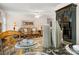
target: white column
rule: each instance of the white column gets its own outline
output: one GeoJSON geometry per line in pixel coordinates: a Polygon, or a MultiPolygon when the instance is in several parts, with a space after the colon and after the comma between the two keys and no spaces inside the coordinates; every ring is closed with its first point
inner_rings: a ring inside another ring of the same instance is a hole
{"type": "Polygon", "coordinates": [[[63,40],[62,33],[61,29],[57,21],[55,19],[53,20],[52,21],[52,35],[53,47],[57,48],[61,46],[62,41],[63,42],[62,38],[63,40]]]}
{"type": "Polygon", "coordinates": [[[57,21],[56,22],[56,48],[59,48],[61,46],[62,40],[62,34],[61,29],[57,21]]]}
{"type": "Polygon", "coordinates": [[[2,22],[2,32],[5,32],[7,28],[7,25],[6,14],[3,10],[1,10],[1,14],[2,22]]]}
{"type": "Polygon", "coordinates": [[[48,48],[51,47],[51,36],[50,31],[50,27],[47,23],[46,25],[43,25],[43,46],[44,48],[48,48]]]}
{"type": "Polygon", "coordinates": [[[2,17],[2,32],[5,32],[6,30],[7,25],[6,22],[6,18],[4,17],[2,17]]]}
{"type": "MultiPolygon", "coordinates": [[[[56,42],[57,44],[56,37],[56,19],[53,19],[52,22],[52,37],[53,45],[56,49],[56,42]]],[[[55,16],[55,15],[54,14],[54,16],[55,16]]]]}

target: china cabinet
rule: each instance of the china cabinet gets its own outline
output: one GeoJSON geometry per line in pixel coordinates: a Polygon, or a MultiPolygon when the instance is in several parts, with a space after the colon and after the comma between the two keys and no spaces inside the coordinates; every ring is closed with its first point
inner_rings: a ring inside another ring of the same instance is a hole
{"type": "Polygon", "coordinates": [[[66,41],[70,42],[74,44],[76,44],[76,9],[77,5],[75,4],[70,4],[58,10],[56,10],[56,19],[58,22],[60,26],[62,31],[63,31],[63,37],[64,41],[66,41]]]}

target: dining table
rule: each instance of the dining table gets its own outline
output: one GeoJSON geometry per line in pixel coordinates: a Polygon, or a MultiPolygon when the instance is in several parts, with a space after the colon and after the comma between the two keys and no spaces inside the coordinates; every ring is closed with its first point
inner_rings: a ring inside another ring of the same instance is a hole
{"type": "Polygon", "coordinates": [[[33,49],[33,47],[34,49],[37,44],[37,42],[34,42],[33,39],[24,39],[20,42],[17,42],[15,46],[15,49],[24,49],[24,53],[27,52],[31,52],[33,49]]]}

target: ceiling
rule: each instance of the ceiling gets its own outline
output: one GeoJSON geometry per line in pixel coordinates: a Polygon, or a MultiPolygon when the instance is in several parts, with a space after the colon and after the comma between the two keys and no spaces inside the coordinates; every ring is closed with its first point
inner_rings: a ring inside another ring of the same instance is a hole
{"type": "Polygon", "coordinates": [[[36,15],[37,14],[41,14],[41,15],[45,14],[43,15],[48,14],[52,14],[54,9],[55,9],[55,7],[60,3],[0,3],[0,8],[4,10],[10,14],[11,14],[11,13],[15,15],[16,14],[21,14],[31,16],[33,16],[34,13],[36,15]]]}
{"type": "Polygon", "coordinates": [[[35,11],[48,10],[55,8],[58,4],[59,3],[0,3],[0,8],[1,8],[8,11],[26,11],[24,12],[29,11],[34,11],[35,9],[35,11]]]}

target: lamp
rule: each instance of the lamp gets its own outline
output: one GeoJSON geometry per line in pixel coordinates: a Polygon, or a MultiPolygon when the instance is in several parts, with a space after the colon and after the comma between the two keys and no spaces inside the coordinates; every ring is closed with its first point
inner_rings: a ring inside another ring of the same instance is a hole
{"type": "Polygon", "coordinates": [[[16,26],[16,22],[14,22],[14,26],[16,26]]]}
{"type": "Polygon", "coordinates": [[[15,32],[16,27],[16,23],[15,21],[13,25],[14,27],[13,28],[15,32]]]}
{"type": "Polygon", "coordinates": [[[32,27],[32,31],[35,32],[36,30],[35,26],[33,29],[32,27]]]}

